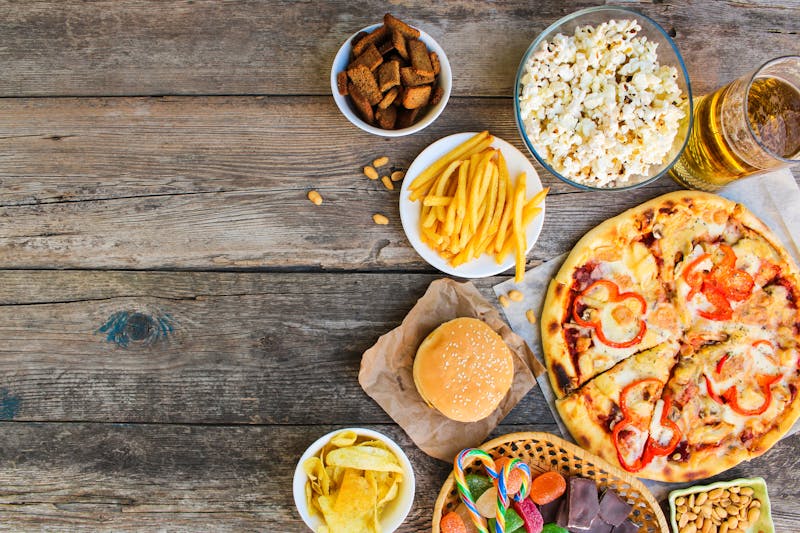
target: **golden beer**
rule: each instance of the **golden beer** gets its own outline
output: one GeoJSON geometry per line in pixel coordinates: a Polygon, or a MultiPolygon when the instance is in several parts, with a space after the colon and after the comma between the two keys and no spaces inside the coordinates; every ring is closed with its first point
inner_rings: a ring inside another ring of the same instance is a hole
{"type": "Polygon", "coordinates": [[[800,91],[796,85],[775,75],[758,75],[769,63],[752,77],[738,80],[695,102],[694,125],[682,156],[671,170],[672,177],[687,187],[713,191],[734,180],[760,172],[790,165],[800,157],[800,91]]]}

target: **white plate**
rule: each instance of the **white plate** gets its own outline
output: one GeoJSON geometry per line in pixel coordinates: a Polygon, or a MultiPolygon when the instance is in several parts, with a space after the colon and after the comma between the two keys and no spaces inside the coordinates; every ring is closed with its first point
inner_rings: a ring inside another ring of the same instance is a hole
{"type": "MultiPolygon", "coordinates": [[[[514,266],[514,254],[509,254],[501,265],[496,262],[494,256],[485,254],[455,268],[420,239],[419,223],[421,207],[421,201],[409,201],[409,186],[421,172],[454,148],[476,134],[471,131],[448,136],[433,143],[420,153],[408,169],[400,193],[400,215],[404,231],[409,241],[422,258],[432,266],[445,273],[464,278],[478,278],[492,276],[505,271],[514,266]]],[[[510,177],[514,182],[520,173],[526,172],[527,199],[543,189],[537,172],[527,157],[512,145],[496,136],[491,147],[500,149],[506,161],[510,177]]],[[[527,244],[526,253],[533,247],[542,229],[545,212],[545,200],[540,205],[542,211],[530,224],[526,229],[527,244]]]]}

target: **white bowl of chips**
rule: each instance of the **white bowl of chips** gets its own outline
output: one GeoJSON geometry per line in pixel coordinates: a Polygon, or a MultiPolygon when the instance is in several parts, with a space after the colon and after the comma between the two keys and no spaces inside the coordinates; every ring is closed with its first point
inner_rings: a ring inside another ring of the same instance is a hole
{"type": "Polygon", "coordinates": [[[293,492],[295,504],[301,517],[308,527],[315,531],[327,523],[333,531],[394,531],[402,524],[412,507],[415,493],[415,479],[411,463],[401,448],[387,436],[372,430],[361,428],[347,428],[334,431],[321,437],[309,446],[298,462],[293,479],[293,492]]]}

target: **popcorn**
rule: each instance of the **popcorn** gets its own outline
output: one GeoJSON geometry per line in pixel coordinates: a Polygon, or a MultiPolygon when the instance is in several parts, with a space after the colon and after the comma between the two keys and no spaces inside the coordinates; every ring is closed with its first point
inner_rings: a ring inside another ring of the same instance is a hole
{"type": "Polygon", "coordinates": [[[641,28],[635,20],[612,20],[596,27],[586,26],[576,28],[573,36],[558,34],[531,55],[521,79],[520,113],[527,135],[539,153],[555,170],[576,182],[596,187],[613,187],[636,183],[638,177],[647,175],[651,165],[660,165],[665,161],[685,114],[681,107],[685,100],[677,83],[677,68],[659,65],[656,53],[657,44],[637,35],[641,28]]]}

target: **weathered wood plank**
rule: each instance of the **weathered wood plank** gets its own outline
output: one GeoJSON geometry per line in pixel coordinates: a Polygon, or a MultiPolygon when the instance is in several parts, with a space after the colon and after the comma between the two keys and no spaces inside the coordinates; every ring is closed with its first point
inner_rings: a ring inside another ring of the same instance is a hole
{"type": "MultiPolygon", "coordinates": [[[[65,529],[72,531],[121,531],[162,529],[172,531],[304,531],[303,525],[294,508],[290,486],[294,468],[303,450],[319,436],[340,426],[190,426],[65,423],[0,423],[0,530],[65,529]]],[[[722,479],[758,475],[767,478],[777,531],[797,531],[800,527],[796,504],[800,494],[795,475],[800,465],[795,449],[800,443],[800,436],[796,435],[777,445],[764,456],[725,473],[722,479]]],[[[429,531],[434,501],[451,466],[422,454],[398,427],[389,425],[369,426],[394,438],[407,453],[414,466],[417,479],[415,504],[400,532],[429,531]]],[[[555,431],[553,424],[501,425],[493,435],[516,431],[555,431]]]]}
{"type": "MultiPolygon", "coordinates": [[[[467,1],[455,3],[405,2],[401,5],[343,2],[239,1],[227,2],[171,0],[167,2],[125,1],[76,2],[40,1],[35,3],[0,1],[0,60],[5,68],[0,83],[0,96],[215,94],[330,94],[329,69],[333,56],[345,38],[362,27],[377,22],[387,9],[430,33],[446,50],[456,74],[455,95],[508,96],[521,55],[533,39],[547,26],[565,14],[598,2],[562,1],[488,3],[467,1]]],[[[697,90],[705,92],[773,57],[798,52],[796,21],[800,12],[797,2],[717,2],[712,7],[706,2],[673,0],[664,2],[610,2],[634,8],[658,20],[669,32],[673,30],[697,90]]]]}
{"type": "MultiPolygon", "coordinates": [[[[486,128],[524,150],[515,127],[508,99],[456,99],[432,127],[417,135],[389,141],[369,135],[348,124],[327,98],[219,98],[29,99],[0,100],[0,113],[8,119],[0,127],[0,188],[0,268],[209,268],[244,267],[351,269],[395,268],[430,270],[406,241],[398,216],[398,193],[364,177],[360,169],[378,155],[388,155],[395,166],[406,167],[426,145],[450,133],[486,128]],[[311,187],[320,190],[326,202],[316,207],[304,197],[311,187]],[[376,227],[370,216],[377,211],[388,215],[392,224],[376,227]]],[[[585,231],[611,215],[678,186],[666,178],[650,186],[624,194],[579,192],[539,168],[542,181],[554,189],[547,203],[545,230],[529,257],[533,262],[566,252],[585,231]]]]}
{"type": "MultiPolygon", "coordinates": [[[[325,424],[330,423],[385,423],[391,420],[361,389],[357,380],[361,356],[380,336],[397,326],[436,276],[407,274],[307,274],[2,271],[0,275],[0,419],[32,421],[63,420],[116,422],[325,424]],[[288,391],[303,390],[301,402],[288,391]]],[[[552,421],[539,391],[527,396],[508,418],[511,423],[528,423],[536,417],[552,421]]],[[[488,299],[492,294],[490,286],[502,280],[492,277],[477,283],[488,299]]]]}

